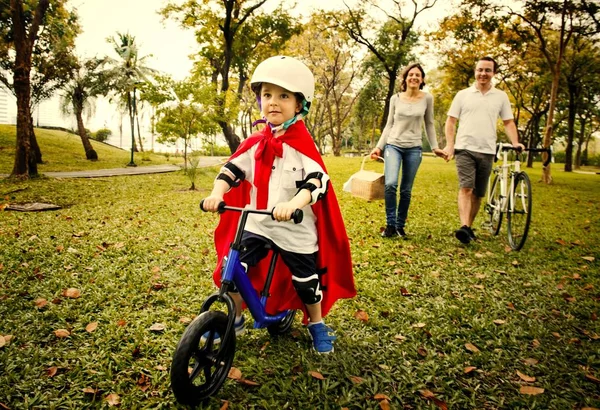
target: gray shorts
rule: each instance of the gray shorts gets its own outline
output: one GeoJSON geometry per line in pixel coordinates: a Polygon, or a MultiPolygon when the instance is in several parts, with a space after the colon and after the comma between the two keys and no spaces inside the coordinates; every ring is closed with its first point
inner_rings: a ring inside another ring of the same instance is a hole
{"type": "Polygon", "coordinates": [[[455,150],[455,157],[460,188],[468,188],[473,189],[476,196],[481,198],[485,196],[488,183],[494,160],[494,154],[487,154],[465,150],[455,150]]]}

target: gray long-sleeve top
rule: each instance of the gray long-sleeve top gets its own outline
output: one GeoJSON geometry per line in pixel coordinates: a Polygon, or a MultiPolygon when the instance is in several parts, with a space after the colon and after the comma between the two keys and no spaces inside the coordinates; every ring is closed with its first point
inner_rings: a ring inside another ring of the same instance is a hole
{"type": "Polygon", "coordinates": [[[425,95],[417,101],[413,102],[406,102],[401,100],[398,93],[393,95],[390,101],[390,112],[389,112],[386,125],[378,142],[376,147],[383,151],[386,144],[390,144],[403,148],[410,148],[422,145],[422,123],[425,122],[425,128],[428,140],[432,149],[438,148],[438,144],[434,125],[433,98],[431,94],[423,92],[425,95]]]}

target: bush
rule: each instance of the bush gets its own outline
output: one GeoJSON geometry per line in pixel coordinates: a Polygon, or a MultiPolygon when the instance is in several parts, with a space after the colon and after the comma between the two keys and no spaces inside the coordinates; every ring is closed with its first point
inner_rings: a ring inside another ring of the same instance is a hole
{"type": "Polygon", "coordinates": [[[112,135],[112,131],[111,130],[106,128],[101,128],[103,129],[100,129],[94,134],[92,138],[100,142],[104,142],[112,135]]]}

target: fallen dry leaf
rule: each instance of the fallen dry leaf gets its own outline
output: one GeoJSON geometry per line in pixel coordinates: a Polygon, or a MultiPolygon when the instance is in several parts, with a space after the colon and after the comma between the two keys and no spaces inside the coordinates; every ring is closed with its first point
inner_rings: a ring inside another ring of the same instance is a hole
{"type": "Polygon", "coordinates": [[[545,389],[532,386],[521,386],[520,391],[521,394],[532,395],[536,395],[541,394],[545,391],[543,390],[545,389]]]}
{"type": "Polygon", "coordinates": [[[84,394],[94,394],[94,395],[98,393],[98,389],[91,388],[87,387],[82,389],[84,394]]]}
{"type": "Polygon", "coordinates": [[[165,330],[166,328],[166,326],[164,324],[160,323],[154,323],[149,329],[150,331],[157,332],[161,332],[165,330]]]}
{"type": "Polygon", "coordinates": [[[127,322],[125,320],[121,319],[122,320],[117,321],[117,325],[120,327],[122,327],[126,326],[127,322]]]}
{"type": "Polygon", "coordinates": [[[524,363],[531,366],[532,365],[536,365],[538,362],[538,360],[533,358],[527,358],[523,360],[524,363]]]}
{"type": "Polygon", "coordinates": [[[494,324],[499,325],[505,324],[506,322],[505,320],[497,319],[493,321],[494,324]]]}
{"type": "Polygon", "coordinates": [[[366,322],[368,321],[368,315],[365,311],[361,310],[358,310],[354,315],[354,317],[361,321],[366,322]]]}
{"type": "Polygon", "coordinates": [[[391,408],[388,400],[381,400],[379,403],[380,408],[383,410],[390,410],[391,408]]]}
{"type": "Polygon", "coordinates": [[[589,380],[596,383],[600,384],[600,379],[599,379],[595,377],[590,374],[586,374],[585,377],[589,380]]]}
{"type": "Polygon", "coordinates": [[[86,326],[85,330],[89,333],[90,333],[96,330],[98,326],[98,322],[91,322],[86,326]]]}
{"type": "Polygon", "coordinates": [[[64,290],[62,295],[69,298],[79,298],[81,295],[81,293],[79,289],[75,288],[67,288],[69,289],[64,290]]]}
{"type": "Polygon", "coordinates": [[[42,298],[39,298],[34,301],[36,307],[41,309],[42,308],[46,306],[48,302],[46,299],[42,298]]]}
{"type": "Polygon", "coordinates": [[[587,261],[591,262],[595,261],[595,257],[591,256],[585,256],[581,258],[587,261]]]}
{"type": "Polygon", "coordinates": [[[237,382],[241,384],[243,384],[249,386],[259,386],[260,384],[256,382],[247,379],[243,379],[243,378],[237,381],[237,382]]]}
{"type": "Polygon", "coordinates": [[[422,328],[426,326],[426,324],[424,323],[419,322],[421,323],[417,323],[411,326],[417,328],[422,328]]]}
{"type": "Polygon", "coordinates": [[[220,410],[227,410],[229,406],[229,401],[225,400],[221,400],[223,401],[222,407],[221,405],[220,410]]]}
{"type": "Polygon", "coordinates": [[[321,380],[325,380],[325,377],[320,373],[316,371],[309,371],[308,374],[314,378],[317,379],[321,380]]]}
{"type": "Polygon", "coordinates": [[[242,378],[242,374],[240,370],[238,368],[232,367],[231,367],[228,374],[228,378],[235,380],[239,380],[242,378]]]}
{"type": "Polygon", "coordinates": [[[436,397],[435,396],[435,394],[429,390],[425,389],[426,390],[419,390],[419,391],[424,398],[428,398],[428,399],[436,397]]]}
{"type": "Polygon", "coordinates": [[[374,396],[375,401],[376,400],[391,400],[390,397],[384,394],[379,393],[374,396]]]}
{"type": "Polygon", "coordinates": [[[398,334],[399,335],[395,335],[394,338],[395,340],[402,341],[406,340],[406,337],[402,335],[398,334]]]}
{"type": "Polygon", "coordinates": [[[474,345],[470,343],[466,343],[465,346],[466,349],[471,352],[476,353],[481,351],[474,345]]]}
{"type": "Polygon", "coordinates": [[[55,366],[49,367],[51,368],[46,369],[46,374],[49,376],[47,377],[51,377],[55,376],[58,370],[59,369],[55,366]]]}
{"type": "Polygon", "coordinates": [[[107,395],[105,399],[111,407],[114,406],[119,406],[120,404],[120,396],[114,393],[110,393],[112,394],[107,395]]]}
{"type": "Polygon", "coordinates": [[[0,337],[0,348],[4,347],[6,344],[6,342],[3,336],[1,334],[0,337]]]}
{"type": "Polygon", "coordinates": [[[517,370],[516,372],[517,374],[523,381],[528,382],[535,382],[536,378],[535,377],[526,375],[517,370]]]}
{"type": "Polygon", "coordinates": [[[358,376],[349,376],[349,378],[353,384],[360,384],[365,381],[364,380],[364,379],[358,376]]]}
{"type": "Polygon", "coordinates": [[[54,331],[55,336],[59,338],[65,338],[69,336],[70,334],[70,332],[68,330],[64,329],[58,329],[54,331]]]}
{"type": "Polygon", "coordinates": [[[469,366],[464,368],[464,373],[467,374],[475,370],[477,368],[474,366],[469,366]]]}

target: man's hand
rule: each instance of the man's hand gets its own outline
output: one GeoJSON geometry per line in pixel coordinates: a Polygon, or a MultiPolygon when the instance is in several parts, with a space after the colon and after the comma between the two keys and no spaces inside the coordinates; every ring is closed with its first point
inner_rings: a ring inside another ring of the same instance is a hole
{"type": "Polygon", "coordinates": [[[519,153],[524,152],[524,151],[526,148],[523,144],[519,143],[512,143],[513,146],[519,153]]]}
{"type": "Polygon", "coordinates": [[[438,148],[434,148],[436,149],[433,149],[433,153],[438,157],[440,157],[447,161],[448,161],[446,152],[438,148]]]}
{"type": "Polygon", "coordinates": [[[214,212],[218,211],[218,207],[221,202],[223,202],[223,196],[215,195],[214,194],[204,199],[204,200],[202,204],[204,210],[210,212],[214,212]]]}
{"type": "Polygon", "coordinates": [[[442,150],[445,155],[445,158],[444,158],[446,161],[447,162],[453,159],[454,157],[454,146],[452,145],[448,145],[442,150]]]}

